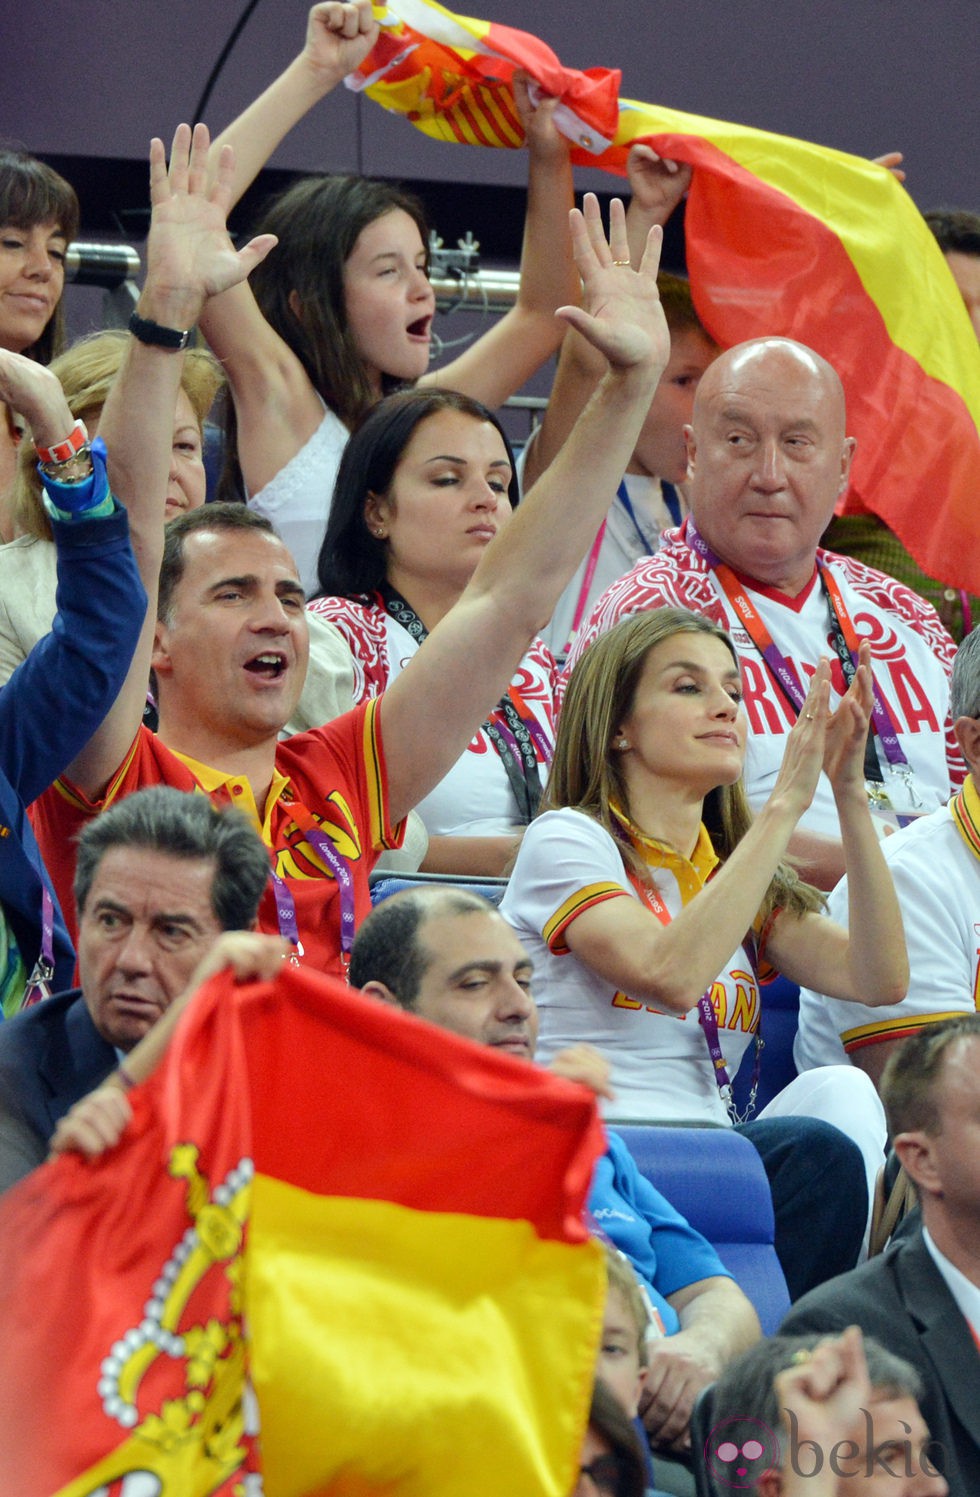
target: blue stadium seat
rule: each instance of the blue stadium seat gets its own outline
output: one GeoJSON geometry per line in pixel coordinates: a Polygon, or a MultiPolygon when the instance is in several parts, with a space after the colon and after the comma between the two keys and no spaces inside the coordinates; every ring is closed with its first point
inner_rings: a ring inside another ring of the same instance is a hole
{"type": "MultiPolygon", "coordinates": [[[[758,1116],[764,1106],[798,1075],[793,1056],[793,1046],[799,1023],[799,986],[778,975],[773,981],[762,987],[762,1032],[764,1043],[761,1059],[759,1086],[753,1115],[758,1116]]],[[[733,1081],[733,1093],[740,1115],[744,1114],[749,1098],[754,1061],[755,1046],[748,1046],[739,1070],[733,1081]]]]}
{"type": "Polygon", "coordinates": [[[617,1126],[640,1171],[711,1244],[757,1310],[764,1334],[774,1334],[790,1306],[786,1283],[774,1247],[774,1220],[769,1184],[759,1155],[747,1140],[727,1128],[634,1125],[617,1126]]]}
{"type": "Polygon", "coordinates": [[[422,873],[402,874],[381,871],[370,876],[370,889],[372,905],[376,905],[392,895],[405,889],[435,885],[462,889],[480,895],[495,905],[500,903],[507,885],[507,879],[489,877],[472,879],[456,875],[422,873]]]}

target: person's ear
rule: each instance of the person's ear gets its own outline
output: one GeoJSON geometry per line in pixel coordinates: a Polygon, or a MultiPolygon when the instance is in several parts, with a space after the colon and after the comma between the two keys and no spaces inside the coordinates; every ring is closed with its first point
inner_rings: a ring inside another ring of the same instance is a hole
{"type": "Polygon", "coordinates": [[[364,984],[360,991],[369,996],[395,1007],[401,1008],[402,1006],[393,991],[382,982],[371,980],[364,984]]]}
{"type": "Polygon", "coordinates": [[[941,1197],[943,1193],[942,1181],[930,1135],[920,1130],[897,1134],[892,1144],[911,1181],[922,1191],[929,1195],[941,1197]]]}
{"type": "Polygon", "coordinates": [[[956,719],[953,724],[953,730],[962,755],[971,773],[980,773],[980,722],[971,717],[964,716],[956,719]]]}
{"type": "Polygon", "coordinates": [[[841,476],[837,495],[843,494],[848,485],[852,463],[857,444],[857,440],[853,437],[846,437],[843,444],[841,462],[841,476]]]}
{"type": "Polygon", "coordinates": [[[155,627],[154,638],[151,656],[151,670],[158,676],[170,674],[172,669],[169,648],[169,629],[163,621],[158,620],[155,627]]]}
{"type": "Polygon", "coordinates": [[[685,424],[683,428],[683,435],[687,453],[688,473],[689,478],[693,473],[696,459],[696,442],[692,424],[685,424]]]}
{"type": "Polygon", "coordinates": [[[298,322],[302,323],[302,303],[297,290],[293,289],[288,293],[287,302],[290,310],[298,322]]]}
{"type": "Polygon", "coordinates": [[[390,507],[386,498],[370,491],[364,505],[364,519],[368,530],[377,540],[383,540],[387,537],[390,514],[390,507]]]}
{"type": "Polygon", "coordinates": [[[755,1489],[757,1497],[780,1497],[783,1490],[782,1474],[778,1471],[770,1468],[757,1481],[755,1489]]]}

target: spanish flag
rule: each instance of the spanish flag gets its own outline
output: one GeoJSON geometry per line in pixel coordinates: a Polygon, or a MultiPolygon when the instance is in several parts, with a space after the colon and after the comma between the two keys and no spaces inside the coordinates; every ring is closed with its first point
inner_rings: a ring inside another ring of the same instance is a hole
{"type": "Polygon", "coordinates": [[[5,1497],[194,1497],[265,1492],[266,1497],[492,1497],[501,1493],[564,1496],[573,1486],[592,1384],[605,1280],[600,1248],[589,1240],[580,1217],[602,1138],[593,1099],[580,1088],[508,1057],[497,1056],[319,976],[288,969],[276,983],[236,987],[226,973],[201,990],[154,1079],[133,1094],[135,1118],[119,1148],[93,1163],[68,1155],[34,1173],[0,1204],[0,1487],[5,1497]]]}
{"type": "Polygon", "coordinates": [[[662,156],[694,166],[685,222],[688,267],[698,315],[715,340],[726,347],[750,338],[775,334],[796,338],[829,359],[844,380],[850,431],[859,441],[843,511],[872,511],[896,533],[926,573],[976,594],[980,588],[980,530],[975,517],[976,475],[980,468],[980,349],[952,277],[924,219],[890,172],[843,152],[743,126],[618,97],[620,73],[610,69],[568,70],[535,36],[454,14],[432,0],[392,0],[375,9],[385,28],[378,45],[348,82],[437,139],[495,146],[516,146],[523,138],[513,108],[511,82],[516,66],[526,71],[545,93],[560,99],[555,121],[573,143],[572,160],[623,174],[630,145],[646,141],[662,156]]]}

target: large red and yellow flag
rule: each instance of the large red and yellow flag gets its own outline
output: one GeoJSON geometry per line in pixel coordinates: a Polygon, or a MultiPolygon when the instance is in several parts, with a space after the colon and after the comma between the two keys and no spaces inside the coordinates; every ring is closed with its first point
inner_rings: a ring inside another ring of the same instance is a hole
{"type": "Polygon", "coordinates": [[[523,138],[512,102],[512,74],[518,66],[561,103],[555,121],[573,143],[573,160],[623,174],[630,144],[644,140],[663,156],[695,167],[685,220],[688,266],[695,302],[705,327],[723,347],[768,333],[797,338],[828,358],[844,380],[851,431],[859,440],[845,509],[871,510],[887,523],[928,574],[976,593],[980,588],[980,527],[976,519],[976,476],[980,466],[980,348],[944,258],[913,202],[889,172],[864,160],[819,145],[618,97],[620,74],[610,69],[570,70],[536,37],[492,23],[455,15],[431,0],[390,0],[375,10],[385,26],[380,43],[349,82],[435,138],[491,146],[518,146],[523,138]]]}
{"type": "Polygon", "coordinates": [[[226,975],[206,987],[180,1027],[164,1067],[134,1098],[135,1121],[118,1149],[93,1164],[68,1156],[36,1172],[0,1204],[0,1487],[5,1497],[255,1497],[335,1497],[532,1494],[562,1497],[573,1486],[591,1389],[603,1298],[603,1257],[582,1226],[581,1212],[602,1138],[592,1099],[580,1088],[444,1033],[320,977],[289,971],[274,985],[234,986],[226,975]]]}

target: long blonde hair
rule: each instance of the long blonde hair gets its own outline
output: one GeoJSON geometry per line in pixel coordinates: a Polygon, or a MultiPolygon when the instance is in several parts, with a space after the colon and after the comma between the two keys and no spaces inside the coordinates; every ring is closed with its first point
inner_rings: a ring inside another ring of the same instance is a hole
{"type": "MultiPolygon", "coordinates": [[[[84,421],[90,430],[97,424],[106,400],[121,366],[129,335],[118,329],[94,334],[80,340],[50,364],[51,371],[59,378],[73,416],[84,421]]],[[[51,541],[52,531],[41,497],[41,481],[36,469],[37,455],[34,444],[27,435],[19,448],[14,492],[15,520],[17,533],[51,541]]],[[[202,427],[224,379],[220,366],[207,350],[195,348],[184,352],[181,385],[202,427]]]]}
{"type": "MultiPolygon", "coordinates": [[[[613,740],[633,708],[636,691],[649,651],[679,633],[700,633],[716,638],[727,648],[737,668],[739,661],[729,635],[708,618],[680,608],[662,608],[630,616],[593,642],[575,667],[569,679],[560,716],[553,763],[541,810],[571,807],[592,817],[614,837],[628,869],[644,880],[650,875],[641,857],[623,837],[622,830],[610,808],[613,802],[630,815],[629,797],[620,755],[612,751],[613,740]]],[[[734,784],[716,787],[705,799],[702,817],[719,860],[725,861],[748,830],[752,817],[741,776],[734,784]]],[[[789,863],[779,864],[759,913],[764,920],[778,907],[799,915],[823,908],[823,898],[815,888],[801,881],[789,863]]]]}

